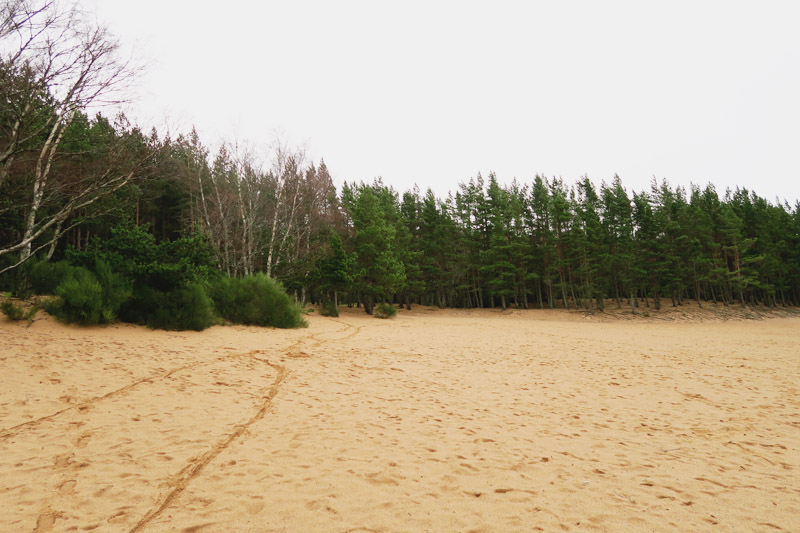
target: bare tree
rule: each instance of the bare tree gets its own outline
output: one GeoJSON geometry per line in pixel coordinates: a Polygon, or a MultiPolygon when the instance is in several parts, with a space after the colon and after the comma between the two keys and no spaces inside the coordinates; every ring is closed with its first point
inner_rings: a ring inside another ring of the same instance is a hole
{"type": "MultiPolygon", "coordinates": [[[[286,266],[311,255],[312,244],[329,224],[335,224],[338,204],[332,181],[323,162],[319,169],[306,162],[304,150],[291,148],[281,139],[276,140],[268,152],[244,142],[223,143],[210,166],[207,160],[208,153],[200,145],[195,132],[183,141],[187,167],[185,181],[193,199],[193,212],[198,212],[201,223],[194,226],[207,234],[216,251],[220,270],[231,276],[251,275],[261,270],[274,277],[278,265],[286,266]]],[[[282,268],[279,274],[291,277],[293,273],[282,268]]]]}
{"type": "Polygon", "coordinates": [[[274,202],[272,206],[271,224],[267,249],[266,270],[267,275],[271,276],[274,263],[293,228],[296,221],[296,215],[298,208],[305,161],[305,149],[290,150],[284,141],[277,139],[274,144],[273,165],[271,175],[273,183],[273,194],[274,202]]]}
{"type": "Polygon", "coordinates": [[[22,152],[34,153],[23,232],[18,242],[0,245],[0,256],[19,251],[19,265],[31,256],[33,243],[47,234],[57,239],[59,232],[50,230],[58,227],[75,211],[86,207],[124,187],[136,172],[129,167],[123,170],[114,165],[72,183],[69,200],[47,210],[46,215],[42,208],[49,193],[61,186],[52,174],[53,164],[64,136],[77,114],[89,107],[119,102],[121,94],[137,71],[130,62],[119,59],[117,42],[104,27],[92,22],[74,6],[63,10],[52,1],[13,0],[3,8],[3,21],[0,25],[0,82],[6,97],[1,110],[3,127],[0,140],[0,187],[7,178],[15,157],[22,152]]]}

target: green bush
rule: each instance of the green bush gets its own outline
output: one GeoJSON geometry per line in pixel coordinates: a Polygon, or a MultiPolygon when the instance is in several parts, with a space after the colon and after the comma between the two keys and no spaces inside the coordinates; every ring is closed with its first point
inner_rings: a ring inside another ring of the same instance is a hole
{"type": "Polygon", "coordinates": [[[27,274],[35,294],[44,295],[50,295],[55,294],[56,288],[70,273],[75,268],[65,261],[53,262],[44,260],[42,261],[32,261],[29,265],[26,265],[27,274]]]}
{"type": "MultiPolygon", "coordinates": [[[[193,330],[200,331],[213,325],[216,321],[213,311],[213,305],[211,300],[200,285],[193,284],[186,287],[168,291],[162,291],[148,287],[140,287],[132,299],[134,312],[133,321],[145,324],[151,328],[170,330],[193,330]]],[[[131,306],[127,306],[127,312],[131,314],[131,306]]]]}
{"type": "Polygon", "coordinates": [[[117,318],[117,314],[122,304],[127,301],[131,294],[131,283],[118,274],[113,272],[108,264],[98,259],[95,263],[95,274],[84,267],[69,267],[64,278],[54,291],[58,298],[48,302],[46,310],[61,320],[68,323],[77,323],[87,325],[113,322],[117,318]]]}
{"type": "Polygon", "coordinates": [[[55,294],[59,297],[48,302],[46,310],[60,320],[69,323],[77,323],[87,325],[100,323],[104,318],[102,297],[103,289],[95,276],[87,269],[79,267],[73,269],[69,274],[56,288],[55,294]]]}
{"type": "Polygon", "coordinates": [[[209,289],[209,293],[213,301],[217,312],[221,317],[235,323],[282,328],[306,327],[307,323],[302,316],[302,310],[290,297],[284,290],[281,284],[263,274],[257,274],[240,279],[234,278],[222,278],[212,283],[209,289]]]}
{"type": "Polygon", "coordinates": [[[25,319],[25,311],[19,306],[13,302],[9,300],[0,303],[0,309],[7,318],[12,321],[19,321],[25,319]]]}
{"type": "Polygon", "coordinates": [[[321,316],[328,317],[339,317],[339,313],[338,308],[333,301],[329,301],[319,308],[319,312],[321,316]]]}
{"type": "Polygon", "coordinates": [[[114,321],[120,308],[132,295],[132,285],[130,281],[125,278],[120,274],[113,272],[110,266],[105,262],[98,259],[95,263],[95,267],[94,271],[98,281],[102,289],[102,297],[104,312],[109,317],[107,321],[114,321]]]}
{"type": "Polygon", "coordinates": [[[191,284],[203,284],[218,275],[215,268],[213,249],[205,237],[195,236],[157,243],[154,236],[149,232],[147,226],[119,225],[111,228],[111,237],[102,241],[98,239],[92,241],[87,249],[80,251],[72,249],[67,252],[67,258],[71,264],[92,268],[98,258],[109,264],[113,270],[132,280],[135,286],[148,287],[164,292],[168,292],[185,287],[191,284]]]}
{"type": "Polygon", "coordinates": [[[376,307],[373,314],[376,318],[380,318],[384,319],[394,317],[397,313],[397,309],[392,304],[386,303],[379,303],[376,307]]]}
{"type": "Polygon", "coordinates": [[[32,306],[26,311],[21,307],[10,301],[6,301],[0,304],[0,309],[10,320],[15,321],[26,320],[29,326],[33,323],[35,316],[40,308],[38,304],[32,306]]]}

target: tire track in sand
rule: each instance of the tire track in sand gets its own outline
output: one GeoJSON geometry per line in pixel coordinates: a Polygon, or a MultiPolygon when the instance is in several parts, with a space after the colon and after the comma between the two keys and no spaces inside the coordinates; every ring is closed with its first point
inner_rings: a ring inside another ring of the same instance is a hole
{"type": "Polygon", "coordinates": [[[301,345],[305,342],[313,341],[312,348],[320,345],[325,342],[337,341],[336,342],[347,340],[358,334],[364,326],[356,326],[348,324],[336,319],[329,319],[335,323],[344,326],[343,332],[352,331],[341,337],[330,339],[322,339],[318,337],[326,332],[318,333],[299,339],[285,349],[285,357],[292,359],[308,359],[314,356],[312,355],[299,350],[301,345]]]}
{"type": "Polygon", "coordinates": [[[179,367],[173,369],[163,373],[141,379],[102,395],[83,400],[82,402],[60,410],[45,416],[19,424],[0,430],[0,439],[6,438],[12,435],[17,431],[25,428],[34,426],[40,423],[51,420],[64,413],[75,410],[82,411],[92,407],[100,401],[118,396],[127,392],[140,385],[147,383],[152,383],[159,380],[165,379],[179,372],[200,366],[215,363],[230,358],[235,358],[252,356],[260,351],[254,350],[249,352],[225,355],[206,361],[200,361],[179,367]]]}
{"type": "Polygon", "coordinates": [[[263,418],[270,407],[273,399],[278,393],[279,387],[289,373],[284,366],[271,363],[270,361],[255,357],[257,351],[248,353],[256,360],[266,364],[275,369],[278,373],[262,403],[257,412],[247,421],[243,424],[236,426],[236,430],[220,441],[204,453],[190,460],[188,465],[166,482],[173,485],[173,489],[163,496],[157,506],[152,509],[131,529],[130,533],[141,531],[148,523],[160,516],[163,512],[188,486],[202,471],[202,470],[226,449],[251,426],[263,418]]]}
{"type": "MultiPolygon", "coordinates": [[[[259,351],[254,351],[244,355],[252,355],[253,359],[264,363],[278,371],[278,375],[274,381],[264,401],[258,411],[244,425],[239,425],[233,433],[220,441],[208,451],[188,462],[190,463],[171,479],[166,481],[175,487],[162,498],[159,504],[150,511],[131,529],[129,533],[136,533],[160,516],[187,488],[191,482],[201,474],[203,469],[215,459],[254,424],[264,417],[278,391],[280,385],[285,379],[289,373],[285,366],[272,363],[254,356],[259,351]]],[[[298,340],[284,349],[284,356],[291,359],[302,358],[310,358],[311,356],[302,352],[298,353],[298,349],[304,342],[313,341],[312,346],[318,346],[330,339],[319,339],[319,333],[298,340]]],[[[351,338],[360,332],[363,326],[353,326],[337,320],[333,321],[345,327],[344,332],[354,330],[342,337],[333,340],[341,341],[351,338]]]]}

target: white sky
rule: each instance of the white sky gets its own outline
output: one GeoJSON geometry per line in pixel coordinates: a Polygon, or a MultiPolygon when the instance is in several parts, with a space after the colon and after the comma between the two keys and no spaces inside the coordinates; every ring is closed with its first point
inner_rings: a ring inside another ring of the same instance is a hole
{"type": "Polygon", "coordinates": [[[163,116],[186,132],[194,123],[206,144],[237,138],[266,146],[279,131],[293,144],[305,143],[316,162],[323,156],[337,183],[379,177],[402,192],[415,184],[444,195],[474,175],[494,170],[501,181],[531,181],[536,173],[562,177],[571,183],[586,173],[596,184],[618,173],[629,191],[647,189],[653,175],[677,185],[714,183],[721,195],[727,187],[744,186],[773,201],[777,196],[794,204],[800,192],[800,1],[594,1],[444,2],[319,1],[82,0],[85,7],[108,25],[127,47],[136,48],[149,66],[138,88],[139,99],[128,112],[142,125],[163,124],[163,116]]]}

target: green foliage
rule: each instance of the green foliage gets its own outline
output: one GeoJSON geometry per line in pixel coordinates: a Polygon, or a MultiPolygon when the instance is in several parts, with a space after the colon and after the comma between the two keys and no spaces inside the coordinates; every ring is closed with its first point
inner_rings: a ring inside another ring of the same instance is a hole
{"type": "Polygon", "coordinates": [[[95,273],[83,267],[59,266],[57,271],[63,274],[62,280],[56,287],[54,292],[57,298],[49,301],[45,309],[62,321],[69,323],[76,323],[85,325],[110,323],[116,320],[118,311],[131,295],[131,283],[117,273],[112,272],[110,266],[98,259],[95,264],[95,273]]]}
{"type": "Polygon", "coordinates": [[[96,260],[94,272],[99,283],[102,289],[103,312],[107,322],[113,321],[116,317],[117,313],[120,308],[130,297],[132,293],[132,286],[131,282],[119,274],[112,271],[110,265],[101,260],[96,260]]]}
{"type": "Polygon", "coordinates": [[[329,301],[320,307],[319,312],[320,315],[326,317],[339,317],[339,313],[338,308],[333,301],[329,301]]]}
{"type": "Polygon", "coordinates": [[[23,320],[27,321],[29,327],[33,323],[35,316],[40,308],[37,304],[29,307],[27,311],[20,306],[9,300],[0,303],[0,309],[10,321],[19,321],[23,320]]]}
{"type": "Polygon", "coordinates": [[[98,277],[106,290],[105,295],[109,307],[119,310],[119,317],[124,321],[145,324],[150,327],[174,330],[187,329],[202,330],[214,323],[213,307],[203,288],[209,281],[219,275],[213,265],[213,254],[206,240],[198,236],[157,243],[154,236],[148,232],[146,226],[121,225],[111,229],[111,237],[104,241],[96,240],[84,251],[71,250],[68,254],[70,262],[82,265],[95,264],[98,277]],[[114,272],[122,277],[115,277],[114,272]]]}
{"type": "Polygon", "coordinates": [[[394,317],[397,313],[397,309],[394,305],[387,303],[379,303],[374,310],[374,317],[384,319],[394,317]]]}
{"type": "Polygon", "coordinates": [[[134,292],[134,307],[140,322],[153,329],[178,330],[190,330],[201,331],[213,325],[216,321],[213,310],[213,303],[201,285],[191,284],[187,286],[169,291],[163,291],[148,287],[139,287],[134,292]]]}
{"type": "Polygon", "coordinates": [[[7,318],[12,321],[19,321],[24,319],[26,315],[25,311],[19,306],[10,300],[5,300],[0,305],[0,309],[7,318]]]}
{"type": "Polygon", "coordinates": [[[55,294],[56,288],[67,276],[75,268],[66,261],[53,262],[44,260],[42,261],[31,261],[26,266],[27,273],[32,287],[35,294],[42,295],[51,295],[55,294]]]}
{"type": "Polygon", "coordinates": [[[339,234],[331,230],[329,238],[329,253],[318,260],[317,265],[317,275],[321,289],[326,293],[344,289],[351,283],[353,278],[351,273],[352,267],[352,258],[344,251],[342,240],[339,234]]]}
{"type": "Polygon", "coordinates": [[[87,269],[80,267],[71,270],[64,280],[56,287],[55,294],[59,297],[48,302],[46,310],[60,320],[69,323],[76,323],[87,325],[110,321],[105,319],[104,311],[102,303],[102,287],[95,276],[87,269]]]}
{"type": "Polygon", "coordinates": [[[282,328],[306,327],[307,323],[302,316],[302,310],[290,297],[285,291],[280,283],[261,273],[243,278],[222,278],[212,283],[209,288],[209,292],[218,313],[221,317],[235,323],[282,328]]]}
{"type": "Polygon", "coordinates": [[[184,287],[190,284],[203,284],[218,274],[215,269],[213,252],[207,240],[201,236],[195,236],[157,243],[154,236],[148,231],[147,226],[122,225],[111,228],[111,237],[106,240],[94,240],[86,251],[69,250],[68,257],[70,263],[85,266],[92,265],[98,258],[108,263],[113,270],[132,280],[135,285],[147,286],[165,292],[184,287]]]}
{"type": "Polygon", "coordinates": [[[343,202],[353,221],[354,234],[353,241],[356,259],[353,287],[365,299],[365,310],[369,312],[371,302],[376,299],[388,297],[403,288],[406,278],[401,243],[397,240],[398,226],[401,222],[396,193],[377,180],[372,186],[362,184],[358,186],[346,187],[343,193],[343,202]]]}

